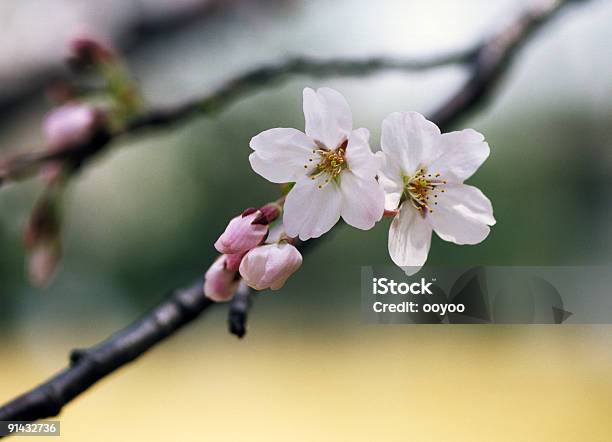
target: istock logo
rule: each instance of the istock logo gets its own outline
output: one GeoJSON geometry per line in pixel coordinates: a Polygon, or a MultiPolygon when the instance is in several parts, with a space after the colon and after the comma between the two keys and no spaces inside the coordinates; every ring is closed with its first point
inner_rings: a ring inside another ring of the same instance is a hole
{"type": "Polygon", "coordinates": [[[403,282],[398,283],[392,279],[384,278],[372,278],[372,293],[381,295],[390,294],[398,294],[402,295],[411,294],[416,295],[423,294],[421,295],[427,294],[431,295],[433,294],[429,287],[432,285],[432,282],[425,282],[425,278],[421,278],[420,282],[415,282],[411,283],[403,282]]]}

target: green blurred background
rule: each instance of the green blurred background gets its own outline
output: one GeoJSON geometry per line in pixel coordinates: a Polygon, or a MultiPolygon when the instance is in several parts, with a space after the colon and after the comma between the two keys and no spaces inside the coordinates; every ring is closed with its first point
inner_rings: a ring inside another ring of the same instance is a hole
{"type": "MultiPolygon", "coordinates": [[[[369,232],[341,227],[307,255],[301,268],[280,292],[264,292],[256,299],[246,338],[240,341],[226,332],[226,308],[218,308],[129,367],[109,377],[67,407],[61,416],[63,439],[68,441],[147,440],[322,440],[611,441],[612,367],[611,329],[606,326],[367,326],[360,325],[360,265],[390,264],[386,249],[387,221],[369,232]]],[[[0,400],[4,401],[40,382],[65,365],[70,348],[90,346],[131,321],[162,298],[165,292],[202,274],[216,254],[212,244],[232,215],[277,197],[278,188],[252,172],[247,161],[250,137],[270,127],[303,127],[301,88],[328,85],[341,91],[351,105],[356,126],[371,129],[371,145],[378,149],[381,119],[394,110],[429,112],[462,83],[465,72],[451,67],[418,74],[382,73],[365,78],[316,80],[300,77],[249,96],[218,115],[118,143],[71,183],[64,218],[65,257],[53,283],[45,290],[32,289],[25,279],[21,231],[42,184],[33,180],[0,191],[0,400]]],[[[4,154],[41,145],[40,120],[49,107],[40,88],[60,73],[61,55],[70,32],[83,23],[123,48],[150,104],[170,104],[214,88],[226,78],[254,66],[295,54],[342,57],[371,55],[418,56],[465,47],[509,21],[531,1],[438,0],[240,1],[105,1],[29,0],[0,6],[0,148],[4,154]]],[[[612,59],[610,54],[612,3],[595,0],[566,11],[531,42],[518,58],[492,104],[463,123],[485,133],[492,150],[490,158],[471,180],[492,199],[497,223],[488,239],[479,245],[461,247],[433,239],[430,264],[543,265],[609,264],[612,248],[612,59]]]]}

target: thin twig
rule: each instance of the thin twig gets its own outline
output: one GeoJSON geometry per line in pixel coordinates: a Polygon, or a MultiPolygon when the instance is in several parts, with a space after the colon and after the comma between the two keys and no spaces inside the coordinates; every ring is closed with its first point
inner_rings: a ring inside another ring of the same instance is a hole
{"type": "Polygon", "coordinates": [[[67,146],[63,149],[56,148],[51,151],[44,149],[12,156],[0,163],[0,184],[26,178],[35,173],[45,163],[61,160],[80,166],[110,146],[111,142],[125,135],[134,135],[145,129],[163,128],[186,120],[195,116],[213,115],[223,110],[242,97],[259,89],[279,83],[295,75],[305,75],[316,78],[335,76],[366,76],[383,70],[420,71],[455,64],[470,64],[478,52],[479,46],[469,49],[429,58],[401,60],[383,57],[338,60],[334,59],[327,60],[305,57],[295,57],[277,64],[265,65],[246,72],[228,81],[210,93],[187,101],[178,105],[153,109],[131,121],[123,129],[110,133],[102,127],[90,140],[78,145],[67,146]]]}
{"type": "MultiPolygon", "coordinates": [[[[188,289],[175,291],[171,296],[138,321],[110,337],[96,346],[86,350],[74,352],[70,366],[41,385],[27,392],[0,408],[0,420],[35,420],[58,415],[65,405],[96,382],[144,353],[154,345],[165,339],[190,322],[214,304],[203,296],[200,282],[188,289]]],[[[429,117],[441,127],[445,128],[475,109],[479,105],[485,102],[521,46],[536,30],[551,19],[559,9],[577,0],[542,1],[534,8],[523,15],[514,23],[480,46],[471,65],[471,75],[461,89],[429,117]]],[[[230,83],[219,91],[193,103],[169,112],[165,112],[134,123],[128,131],[172,123],[195,113],[207,113],[213,110],[219,110],[246,92],[260,86],[259,81],[268,84],[287,73],[285,68],[277,68],[270,70],[257,70],[230,83]]],[[[48,159],[35,156],[22,160],[26,162],[44,162],[48,159]]],[[[289,73],[304,73],[304,68],[294,68],[289,73]]],[[[243,309],[242,322],[246,320],[247,309],[243,309]]],[[[337,73],[348,74],[346,70],[337,73]]]]}

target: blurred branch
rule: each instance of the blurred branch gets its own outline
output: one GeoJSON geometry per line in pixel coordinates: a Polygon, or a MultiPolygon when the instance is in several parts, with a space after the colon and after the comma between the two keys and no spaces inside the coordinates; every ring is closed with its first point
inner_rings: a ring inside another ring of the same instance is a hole
{"type": "Polygon", "coordinates": [[[396,60],[382,57],[348,60],[325,60],[303,57],[292,58],[278,64],[262,66],[246,72],[230,80],[209,94],[189,100],[176,106],[153,109],[129,122],[123,129],[113,132],[101,127],[96,135],[84,143],[50,151],[46,149],[15,155],[0,163],[0,185],[8,181],[23,179],[32,175],[45,163],[61,160],[79,166],[110,146],[111,142],[125,135],[134,135],[145,129],[164,128],[196,116],[215,115],[242,97],[259,89],[279,83],[292,76],[303,75],[319,78],[333,76],[365,76],[385,70],[420,71],[448,65],[469,63],[477,56],[477,47],[445,55],[417,60],[396,60]]]}
{"type": "MultiPolygon", "coordinates": [[[[174,7],[169,11],[156,9],[156,3],[163,7],[163,2],[135,2],[132,6],[138,9],[131,8],[128,1],[124,10],[120,5],[115,12],[114,17],[121,17],[120,23],[109,23],[97,30],[103,35],[112,35],[116,37],[112,44],[118,47],[123,55],[137,52],[152,41],[166,39],[178,31],[200,26],[207,27],[217,11],[222,11],[236,7],[236,2],[227,2],[223,0],[201,0],[188,5],[185,1],[181,7],[174,7]]],[[[17,70],[12,76],[2,76],[3,83],[0,89],[0,114],[11,112],[15,106],[20,106],[35,98],[39,98],[50,83],[69,80],[69,74],[61,63],[52,63],[44,58],[34,60],[30,63],[24,63],[24,69],[17,70]]]]}
{"type": "MultiPolygon", "coordinates": [[[[141,319],[91,349],[73,352],[70,366],[38,387],[22,395],[0,408],[0,420],[35,420],[57,415],[65,405],[96,382],[139,356],[196,318],[214,304],[202,294],[201,282],[189,288],[175,291],[168,298],[141,319]]],[[[456,93],[429,117],[441,127],[446,128],[485,103],[504,72],[506,72],[517,51],[543,24],[547,22],[564,6],[578,0],[541,1],[496,35],[477,46],[476,50],[463,52],[471,71],[469,77],[456,93]]],[[[275,67],[259,68],[235,79],[212,94],[174,109],[153,112],[130,125],[123,133],[131,133],[143,128],[163,126],[197,114],[207,114],[222,109],[241,95],[264,85],[268,85],[286,75],[300,73],[319,75],[362,73],[387,68],[386,62],[324,62],[314,63],[297,59],[275,67]]],[[[29,163],[40,164],[50,160],[75,158],[80,161],[99,150],[118,134],[102,137],[97,145],[83,147],[61,154],[31,154],[12,161],[13,167],[23,169],[29,163]]],[[[248,309],[248,289],[231,305],[230,324],[236,334],[244,333],[248,309]]],[[[310,241],[302,247],[319,243],[310,241]]],[[[437,62],[426,65],[441,65],[437,62]]]]}

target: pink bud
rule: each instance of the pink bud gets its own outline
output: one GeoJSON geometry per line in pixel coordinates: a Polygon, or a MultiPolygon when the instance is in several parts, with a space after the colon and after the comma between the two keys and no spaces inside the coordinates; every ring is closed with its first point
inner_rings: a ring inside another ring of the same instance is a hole
{"type": "Polygon", "coordinates": [[[236,278],[236,271],[227,269],[227,255],[220,255],[207,271],[205,275],[204,292],[205,296],[216,302],[228,301],[233,297],[237,289],[238,281],[236,278]]]}
{"type": "Polygon", "coordinates": [[[37,203],[33,209],[24,232],[24,243],[30,252],[27,263],[27,268],[30,280],[32,284],[38,287],[45,287],[51,279],[61,258],[61,240],[59,215],[57,205],[58,193],[46,193],[37,203]]]}
{"type": "Polygon", "coordinates": [[[47,286],[54,274],[57,266],[61,258],[61,249],[58,241],[43,241],[35,246],[31,251],[30,255],[27,262],[29,279],[34,286],[41,288],[47,286]]]}
{"type": "Polygon", "coordinates": [[[55,150],[75,145],[87,141],[92,135],[99,120],[99,114],[97,110],[91,106],[79,103],[69,103],[55,109],[50,112],[45,118],[43,122],[43,130],[49,149],[55,150]]]}
{"type": "Polygon", "coordinates": [[[257,247],[248,252],[242,260],[239,269],[241,275],[249,286],[257,290],[261,290],[269,288],[276,290],[281,288],[289,277],[301,266],[302,261],[302,257],[298,250],[292,245],[287,243],[278,243],[257,247]]]}
{"type": "Polygon", "coordinates": [[[254,222],[257,223],[264,224],[268,224],[272,222],[277,219],[280,214],[282,209],[280,205],[276,203],[269,203],[259,209],[262,215],[254,222]]]}
{"type": "Polygon", "coordinates": [[[239,254],[244,253],[257,246],[263,241],[268,231],[268,225],[253,222],[261,218],[262,214],[259,210],[252,211],[248,210],[244,213],[234,218],[229,222],[224,232],[215,243],[215,248],[220,252],[226,254],[239,254]]]}
{"type": "Polygon", "coordinates": [[[94,65],[100,62],[104,62],[109,61],[115,58],[115,54],[110,45],[88,32],[84,30],[74,37],[69,43],[67,60],[70,66],[76,69],[83,69],[94,65]]]}
{"type": "Polygon", "coordinates": [[[246,253],[238,253],[240,254],[224,255],[226,259],[225,263],[226,267],[229,271],[237,272],[239,269],[240,264],[245,254],[246,253]]]}

